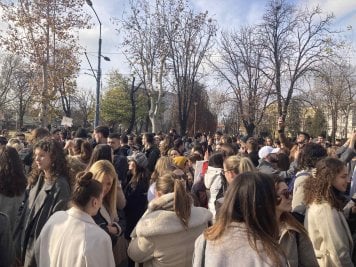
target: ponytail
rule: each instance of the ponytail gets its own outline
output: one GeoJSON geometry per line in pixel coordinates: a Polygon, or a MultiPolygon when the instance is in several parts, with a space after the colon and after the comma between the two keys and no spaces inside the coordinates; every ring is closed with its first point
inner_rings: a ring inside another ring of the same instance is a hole
{"type": "Polygon", "coordinates": [[[190,216],[191,212],[191,208],[192,200],[190,196],[186,190],[185,180],[180,178],[176,174],[169,172],[159,177],[156,182],[156,190],[162,194],[166,194],[174,192],[174,198],[173,209],[177,216],[181,221],[184,228],[187,229],[190,216]]]}
{"type": "Polygon", "coordinates": [[[185,229],[189,228],[188,227],[189,220],[191,213],[191,208],[192,200],[188,193],[186,191],[185,180],[178,179],[174,179],[174,210],[176,214],[181,221],[185,229]]]}

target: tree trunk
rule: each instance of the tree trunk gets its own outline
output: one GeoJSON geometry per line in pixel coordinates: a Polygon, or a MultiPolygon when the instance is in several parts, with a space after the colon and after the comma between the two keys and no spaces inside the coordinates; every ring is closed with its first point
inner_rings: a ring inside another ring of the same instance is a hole
{"type": "Polygon", "coordinates": [[[135,94],[135,87],[134,85],[135,81],[135,77],[133,77],[130,93],[131,111],[131,116],[129,126],[127,132],[127,134],[130,134],[132,132],[136,119],[136,111],[135,94]]]}

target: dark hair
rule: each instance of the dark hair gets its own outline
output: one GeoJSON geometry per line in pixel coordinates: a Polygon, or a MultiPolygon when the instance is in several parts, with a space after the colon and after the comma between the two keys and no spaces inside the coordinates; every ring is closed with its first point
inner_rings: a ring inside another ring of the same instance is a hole
{"type": "Polygon", "coordinates": [[[72,203],[82,208],[84,208],[89,202],[92,197],[97,198],[99,198],[102,192],[102,185],[99,181],[92,179],[94,175],[90,172],[79,172],[76,177],[76,181],[72,195],[72,203]]]}
{"type": "Polygon", "coordinates": [[[214,153],[214,155],[213,153],[209,159],[208,166],[214,167],[217,168],[223,168],[224,156],[222,153],[214,153]]]}
{"type": "Polygon", "coordinates": [[[246,146],[249,150],[254,151],[258,151],[258,143],[256,139],[252,137],[248,138],[246,142],[246,146]]]}
{"type": "MultiPolygon", "coordinates": [[[[67,180],[69,177],[66,158],[65,157],[65,153],[62,144],[55,140],[49,140],[43,139],[45,140],[41,140],[34,145],[33,149],[34,153],[36,149],[40,149],[48,153],[49,153],[51,162],[51,167],[50,171],[53,176],[64,176],[67,180]]],[[[41,171],[36,168],[34,168],[31,172],[29,176],[29,184],[34,185],[37,181],[39,175],[41,171]]],[[[70,184],[69,180],[66,181],[70,184]]]]}
{"type": "Polygon", "coordinates": [[[106,126],[99,126],[95,128],[94,131],[98,133],[101,133],[105,139],[106,138],[108,137],[110,132],[108,127],[106,126]]]}
{"type": "Polygon", "coordinates": [[[22,195],[25,190],[26,186],[26,178],[23,169],[23,165],[16,149],[8,146],[3,146],[5,147],[0,148],[0,194],[10,197],[18,196],[22,195]]]}
{"type": "Polygon", "coordinates": [[[86,170],[89,170],[90,168],[96,161],[101,160],[107,160],[111,162],[113,161],[112,158],[112,150],[110,146],[106,144],[100,144],[96,145],[92,153],[87,167],[86,170]]]}
{"type": "Polygon", "coordinates": [[[86,130],[87,129],[82,128],[78,128],[76,132],[75,133],[74,137],[79,138],[88,138],[88,134],[86,130]]]}
{"type": "Polygon", "coordinates": [[[154,143],[154,135],[151,133],[144,133],[143,136],[145,136],[146,140],[147,143],[152,144],[154,143]]]}
{"type": "Polygon", "coordinates": [[[3,136],[0,136],[0,145],[6,145],[8,142],[7,138],[3,136]]]}
{"type": "Polygon", "coordinates": [[[305,144],[299,155],[297,161],[299,171],[300,170],[314,168],[319,160],[326,157],[327,155],[327,151],[324,147],[319,144],[313,143],[309,143],[305,144]]]}
{"type": "Polygon", "coordinates": [[[298,135],[304,135],[307,141],[308,140],[310,139],[310,135],[308,133],[300,131],[299,133],[298,131],[298,135]]]}
{"type": "Polygon", "coordinates": [[[31,133],[30,142],[35,143],[40,140],[46,137],[48,137],[50,136],[50,132],[45,128],[38,128],[34,129],[31,133]]]}
{"type": "Polygon", "coordinates": [[[116,133],[111,133],[110,135],[109,133],[109,138],[112,139],[116,139],[120,140],[121,137],[120,134],[116,133]]]}
{"type": "Polygon", "coordinates": [[[55,133],[60,132],[62,131],[58,128],[56,128],[52,130],[51,133],[52,134],[57,134],[55,133]]]}
{"type": "Polygon", "coordinates": [[[181,138],[177,138],[175,141],[174,139],[173,146],[174,144],[173,149],[178,151],[178,148],[183,145],[183,142],[181,138]]]}
{"type": "Polygon", "coordinates": [[[91,157],[92,151],[92,147],[89,142],[81,138],[74,138],[73,142],[74,144],[73,148],[75,155],[80,154],[80,157],[83,162],[88,163],[91,157]]]}
{"type": "Polygon", "coordinates": [[[128,143],[128,139],[127,135],[123,134],[120,136],[120,142],[124,144],[128,143]]]}
{"type": "Polygon", "coordinates": [[[237,176],[230,185],[226,193],[223,204],[217,216],[216,223],[205,231],[205,237],[209,240],[218,240],[233,222],[243,222],[247,228],[246,233],[247,233],[249,242],[252,248],[262,257],[261,252],[265,252],[272,262],[271,266],[282,266],[281,257],[284,254],[278,244],[279,230],[276,215],[276,193],[273,179],[269,175],[257,172],[246,172],[237,176]],[[257,246],[257,240],[261,241],[262,248],[257,246]]]}

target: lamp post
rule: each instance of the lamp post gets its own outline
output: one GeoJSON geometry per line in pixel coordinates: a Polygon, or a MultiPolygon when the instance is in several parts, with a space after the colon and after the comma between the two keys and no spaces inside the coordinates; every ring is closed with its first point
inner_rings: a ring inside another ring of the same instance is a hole
{"type": "MultiPolygon", "coordinates": [[[[96,100],[95,115],[94,128],[98,126],[99,125],[100,111],[100,94],[101,74],[101,56],[102,58],[101,51],[102,42],[101,35],[101,30],[102,24],[94,8],[93,9],[93,4],[91,0],[86,0],[86,2],[91,8],[95,14],[96,17],[99,23],[99,38],[98,57],[98,64],[97,73],[96,77],[95,74],[94,76],[96,79],[96,100]]],[[[110,59],[106,57],[102,57],[106,60],[109,61],[110,59]]],[[[94,71],[90,63],[89,61],[89,63],[91,68],[94,74],[94,72],[94,71]]]]}
{"type": "Polygon", "coordinates": [[[195,100],[194,105],[194,124],[193,133],[195,137],[196,129],[196,119],[197,109],[196,111],[197,107],[197,103],[198,104],[195,100]]]}

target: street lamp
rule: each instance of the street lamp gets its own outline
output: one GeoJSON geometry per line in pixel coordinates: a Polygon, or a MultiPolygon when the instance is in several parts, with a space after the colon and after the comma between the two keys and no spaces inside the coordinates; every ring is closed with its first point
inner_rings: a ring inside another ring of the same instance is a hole
{"type": "Polygon", "coordinates": [[[89,62],[91,68],[93,72],[96,79],[96,100],[95,115],[94,128],[98,126],[99,125],[100,111],[100,94],[101,74],[101,57],[103,57],[105,61],[110,61],[110,59],[101,55],[101,49],[102,43],[101,34],[101,30],[102,24],[94,8],[93,9],[93,4],[91,0],[86,0],[86,2],[91,8],[95,14],[96,17],[99,23],[99,37],[98,58],[98,63],[97,74],[95,75],[94,71],[86,54],[85,52],[85,54],[89,62]]]}

